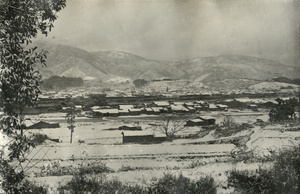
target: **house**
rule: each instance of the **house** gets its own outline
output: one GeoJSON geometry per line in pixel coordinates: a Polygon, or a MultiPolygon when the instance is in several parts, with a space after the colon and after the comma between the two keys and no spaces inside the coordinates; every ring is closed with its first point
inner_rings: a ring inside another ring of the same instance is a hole
{"type": "Polygon", "coordinates": [[[152,107],[151,109],[153,110],[153,114],[159,114],[162,112],[159,110],[163,109],[160,107],[152,107]]]}
{"type": "Polygon", "coordinates": [[[180,113],[184,113],[189,112],[189,109],[188,109],[182,105],[171,105],[171,107],[170,107],[172,112],[180,113]]]}
{"type": "Polygon", "coordinates": [[[189,112],[194,113],[196,112],[196,109],[195,108],[191,106],[187,106],[187,109],[189,109],[189,112]]]}
{"type": "Polygon", "coordinates": [[[144,108],[144,111],[142,111],[146,114],[154,114],[154,112],[152,108],[144,108]]]}
{"type": "Polygon", "coordinates": [[[258,111],[258,106],[254,104],[250,104],[249,106],[248,104],[248,108],[252,110],[253,111],[258,111]]]}
{"type": "Polygon", "coordinates": [[[205,125],[214,125],[216,120],[214,117],[208,116],[200,116],[199,118],[205,122],[205,125]]]}
{"type": "Polygon", "coordinates": [[[128,109],[126,110],[119,110],[119,115],[122,116],[130,115],[130,113],[128,109]]]}
{"type": "Polygon", "coordinates": [[[119,114],[119,110],[117,109],[98,109],[96,110],[92,110],[94,116],[97,117],[112,116],[118,116],[119,114]]]}
{"type": "Polygon", "coordinates": [[[157,143],[161,143],[167,140],[166,136],[164,135],[159,136],[155,136],[152,134],[147,134],[144,132],[139,132],[141,133],[135,132],[134,133],[126,132],[127,133],[122,132],[122,143],[139,143],[144,144],[157,143]]]}
{"type": "Polygon", "coordinates": [[[125,126],[121,126],[120,125],[119,130],[123,130],[136,131],[141,131],[142,130],[141,126],[129,125],[123,125],[125,126]]]}
{"type": "Polygon", "coordinates": [[[219,108],[214,104],[209,104],[209,111],[217,111],[219,108]]]}
{"type": "Polygon", "coordinates": [[[183,104],[186,106],[194,106],[194,103],[192,102],[187,102],[183,104]]]}
{"type": "Polygon", "coordinates": [[[185,127],[186,126],[199,126],[210,125],[214,125],[215,123],[215,118],[208,116],[202,116],[186,121],[185,127]]]}
{"type": "Polygon", "coordinates": [[[228,111],[228,106],[226,105],[220,104],[215,105],[218,107],[219,111],[228,111]]]}
{"type": "Polygon", "coordinates": [[[25,127],[28,129],[37,129],[52,128],[58,128],[60,127],[59,123],[49,123],[44,121],[40,121],[38,122],[33,124],[25,127]]]}
{"type": "Polygon", "coordinates": [[[169,110],[165,107],[166,108],[162,107],[152,107],[152,109],[154,114],[167,113],[168,111],[169,110]]]}
{"type": "Polygon", "coordinates": [[[202,119],[198,118],[194,119],[186,121],[186,122],[185,126],[203,126],[204,125],[204,121],[202,119]]]}
{"type": "Polygon", "coordinates": [[[119,105],[119,110],[128,110],[134,108],[134,105],[119,105]]]}
{"type": "Polygon", "coordinates": [[[152,107],[169,107],[169,105],[170,105],[168,101],[153,101],[151,104],[152,107]]]}
{"type": "Polygon", "coordinates": [[[131,115],[140,115],[142,111],[140,110],[142,109],[136,108],[133,108],[129,109],[130,116],[131,115]]]}

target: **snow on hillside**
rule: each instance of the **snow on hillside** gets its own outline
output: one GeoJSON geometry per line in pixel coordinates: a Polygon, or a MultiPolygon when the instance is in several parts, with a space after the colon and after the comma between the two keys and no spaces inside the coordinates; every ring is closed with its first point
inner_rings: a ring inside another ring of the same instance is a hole
{"type": "Polygon", "coordinates": [[[122,83],[129,82],[132,80],[130,78],[126,78],[118,76],[114,76],[114,77],[108,79],[107,82],[118,83],[122,83]]]}
{"type": "Polygon", "coordinates": [[[298,85],[285,83],[277,82],[263,82],[253,85],[249,86],[249,89],[255,91],[259,92],[262,91],[266,92],[267,91],[274,91],[286,89],[290,90],[297,91],[300,89],[300,86],[298,85]]]}

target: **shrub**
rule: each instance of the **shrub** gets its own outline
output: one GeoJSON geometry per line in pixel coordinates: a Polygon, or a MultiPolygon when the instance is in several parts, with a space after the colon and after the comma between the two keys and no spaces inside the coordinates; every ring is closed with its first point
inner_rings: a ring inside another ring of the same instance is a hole
{"type": "Polygon", "coordinates": [[[41,169],[41,176],[62,176],[66,175],[83,174],[97,174],[113,172],[113,170],[109,168],[104,164],[102,163],[96,164],[92,164],[82,165],[82,163],[80,168],[77,168],[73,166],[60,166],[60,163],[56,161],[57,162],[50,163],[49,165],[45,166],[41,169]]]}
{"type": "Polygon", "coordinates": [[[291,194],[295,193],[299,193],[300,189],[300,147],[294,147],[296,148],[281,151],[277,154],[273,156],[274,160],[274,165],[272,169],[268,170],[261,170],[255,175],[250,175],[246,172],[232,172],[228,179],[230,184],[234,186],[237,191],[243,193],[273,193],[287,193],[291,194]]]}
{"type": "Polygon", "coordinates": [[[209,177],[202,178],[200,179],[196,182],[192,181],[188,178],[184,177],[181,173],[177,178],[175,175],[168,174],[166,174],[160,179],[159,179],[157,183],[150,188],[149,189],[149,193],[158,194],[183,194],[181,193],[190,194],[195,194],[199,193],[204,194],[211,194],[216,193],[216,187],[213,178],[209,177]]]}
{"type": "Polygon", "coordinates": [[[162,178],[157,181],[157,183],[148,188],[142,187],[138,185],[133,186],[129,185],[125,185],[117,179],[111,180],[106,180],[104,175],[92,176],[87,176],[82,172],[75,175],[71,181],[66,185],[59,188],[61,194],[65,192],[70,193],[87,193],[85,192],[94,193],[109,194],[113,193],[120,194],[130,194],[128,193],[137,194],[186,194],[216,194],[216,187],[213,178],[209,177],[201,178],[195,182],[181,175],[177,177],[173,175],[169,174],[165,174],[162,178]]]}
{"type": "Polygon", "coordinates": [[[110,181],[107,181],[103,175],[100,175],[96,177],[94,176],[87,176],[84,174],[80,173],[76,175],[75,175],[71,181],[64,186],[60,188],[59,187],[60,193],[64,193],[64,191],[67,191],[73,193],[83,193],[87,192],[94,193],[109,194],[114,193],[121,194],[136,193],[140,194],[147,193],[146,189],[137,185],[136,186],[124,185],[118,180],[115,179],[110,181]]]}
{"type": "Polygon", "coordinates": [[[36,133],[32,135],[32,141],[35,145],[39,145],[45,142],[45,140],[49,139],[47,135],[46,134],[42,134],[38,133],[37,135],[36,133]]]}
{"type": "Polygon", "coordinates": [[[260,171],[260,174],[256,176],[257,175],[253,175],[249,176],[249,174],[247,171],[241,172],[232,172],[228,180],[230,185],[234,186],[237,193],[245,193],[249,194],[266,193],[271,194],[275,193],[276,189],[276,185],[275,185],[273,180],[272,173],[268,171],[264,170],[265,171],[260,171]]]}
{"type": "Polygon", "coordinates": [[[254,127],[253,125],[246,123],[239,124],[239,123],[234,122],[234,121],[231,117],[227,116],[226,116],[223,121],[221,125],[222,126],[216,126],[215,129],[215,134],[213,134],[217,137],[226,137],[231,136],[237,133],[242,131],[247,130],[254,127]]]}

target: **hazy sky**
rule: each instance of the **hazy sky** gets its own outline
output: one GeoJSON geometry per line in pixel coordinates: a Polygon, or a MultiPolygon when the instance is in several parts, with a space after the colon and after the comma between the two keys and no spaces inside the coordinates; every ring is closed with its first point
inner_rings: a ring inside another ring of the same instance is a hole
{"type": "Polygon", "coordinates": [[[299,29],[300,17],[299,0],[67,0],[67,7],[60,12],[54,28],[47,38],[38,38],[75,46],[91,51],[102,50],[119,50],[133,53],[148,58],[162,60],[178,60],[215,55],[232,54],[238,54],[262,57],[272,59],[289,65],[299,65],[299,29]]]}

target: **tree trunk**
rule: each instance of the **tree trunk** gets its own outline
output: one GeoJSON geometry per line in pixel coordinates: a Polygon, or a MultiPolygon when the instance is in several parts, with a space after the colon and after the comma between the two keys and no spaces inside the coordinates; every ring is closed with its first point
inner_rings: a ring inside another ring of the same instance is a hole
{"type": "Polygon", "coordinates": [[[70,143],[72,143],[72,140],[73,128],[71,128],[71,134],[70,139],[70,143]]]}

